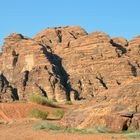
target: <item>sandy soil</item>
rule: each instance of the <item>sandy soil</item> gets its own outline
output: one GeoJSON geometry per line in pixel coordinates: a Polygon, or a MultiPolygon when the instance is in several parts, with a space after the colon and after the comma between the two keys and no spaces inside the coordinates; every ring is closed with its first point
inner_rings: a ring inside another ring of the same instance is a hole
{"type": "Polygon", "coordinates": [[[86,135],[74,134],[66,134],[50,132],[45,131],[41,130],[37,130],[33,129],[33,124],[36,122],[21,120],[20,121],[11,123],[6,125],[0,125],[0,140],[58,140],[56,139],[63,140],[106,140],[117,139],[122,140],[119,138],[123,135],[117,134],[90,134],[86,135]]]}
{"type": "MultiPolygon", "coordinates": [[[[116,134],[88,134],[84,135],[76,134],[67,134],[59,133],[49,132],[42,130],[37,130],[33,129],[33,127],[36,123],[38,120],[33,119],[29,118],[29,111],[33,108],[37,108],[45,110],[50,112],[54,110],[55,108],[46,107],[39,105],[28,103],[30,104],[21,103],[5,104],[7,103],[3,104],[0,104],[0,121],[1,119],[0,126],[0,140],[58,140],[56,139],[63,140],[109,140],[113,139],[118,140],[123,140],[121,137],[124,135],[116,134]]],[[[69,110],[69,107],[65,105],[64,109],[69,110]]]]}

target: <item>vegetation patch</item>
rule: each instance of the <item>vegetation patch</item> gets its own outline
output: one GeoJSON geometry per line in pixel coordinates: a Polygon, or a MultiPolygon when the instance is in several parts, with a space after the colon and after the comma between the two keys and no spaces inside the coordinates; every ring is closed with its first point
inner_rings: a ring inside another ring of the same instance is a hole
{"type": "Polygon", "coordinates": [[[41,129],[50,130],[54,131],[58,131],[62,130],[62,128],[58,126],[51,123],[49,123],[45,121],[46,122],[40,122],[36,124],[35,123],[34,129],[38,129],[36,130],[41,129]]]}
{"type": "Polygon", "coordinates": [[[125,138],[130,138],[133,139],[131,138],[136,139],[140,139],[140,131],[135,131],[137,132],[131,132],[127,134],[126,134],[125,138]]]}
{"type": "Polygon", "coordinates": [[[54,116],[59,119],[63,118],[63,117],[65,113],[66,112],[62,109],[57,109],[59,110],[55,110],[53,113],[53,117],[54,116]]]}
{"type": "Polygon", "coordinates": [[[43,120],[47,119],[47,117],[49,113],[47,112],[42,111],[38,109],[32,109],[30,113],[31,117],[36,118],[42,119],[43,120]]]}
{"type": "Polygon", "coordinates": [[[45,97],[35,95],[31,95],[29,98],[30,101],[38,104],[45,105],[53,107],[55,106],[51,100],[49,100],[45,97]]]}
{"type": "Polygon", "coordinates": [[[68,100],[64,103],[67,105],[73,105],[72,101],[68,101],[68,100]]]}
{"type": "Polygon", "coordinates": [[[87,134],[102,133],[114,133],[116,132],[106,129],[100,127],[100,128],[83,129],[69,128],[64,128],[54,124],[50,123],[49,123],[46,121],[42,122],[40,122],[35,125],[34,128],[35,129],[41,129],[54,132],[56,133],[56,132],[60,133],[58,132],[65,133],[80,134],[87,134]]]}

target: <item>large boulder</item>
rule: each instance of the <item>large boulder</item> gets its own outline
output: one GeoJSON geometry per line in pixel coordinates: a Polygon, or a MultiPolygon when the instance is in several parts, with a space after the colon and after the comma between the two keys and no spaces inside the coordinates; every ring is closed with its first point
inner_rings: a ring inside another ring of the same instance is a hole
{"type": "Polygon", "coordinates": [[[134,83],[133,82],[122,88],[121,88],[116,96],[109,97],[104,99],[100,97],[96,98],[93,100],[84,104],[80,105],[79,106],[72,109],[67,113],[61,122],[61,125],[65,127],[69,127],[83,129],[87,128],[102,127],[118,131],[127,130],[135,131],[140,129],[140,106],[139,102],[140,98],[140,94],[139,81],[138,81],[134,83]]]}

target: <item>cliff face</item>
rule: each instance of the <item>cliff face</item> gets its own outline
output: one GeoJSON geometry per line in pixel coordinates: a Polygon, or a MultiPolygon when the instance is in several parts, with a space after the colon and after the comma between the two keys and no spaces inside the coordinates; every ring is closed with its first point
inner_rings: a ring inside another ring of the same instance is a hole
{"type": "Polygon", "coordinates": [[[121,37],[111,38],[103,32],[98,32],[87,34],[84,30],[79,27],[59,27],[61,28],[49,29],[45,30],[40,33],[33,38],[45,46],[50,46],[52,52],[61,58],[61,65],[67,73],[67,81],[69,82],[70,90],[70,95],[75,94],[75,98],[81,98],[90,99],[94,97],[99,96],[102,94],[107,95],[115,89],[117,89],[122,86],[135,79],[138,79],[139,75],[139,54],[138,56],[139,48],[139,36],[129,41],[121,37]],[[59,36],[58,34],[59,31],[59,36]]]}
{"type": "Polygon", "coordinates": [[[84,30],[79,27],[65,27],[61,28],[51,28],[46,30],[42,32],[37,35],[32,39],[23,36],[23,35],[15,33],[11,33],[5,40],[4,44],[2,48],[2,53],[0,57],[1,62],[0,67],[1,72],[0,75],[0,99],[3,103],[4,101],[23,100],[28,100],[28,96],[32,94],[37,94],[48,97],[49,99],[58,101],[59,102],[63,102],[70,99],[71,86],[67,72],[63,66],[62,59],[54,50],[55,46],[59,50],[63,46],[64,49],[71,40],[75,39],[79,37],[88,34],[84,30]]]}
{"type": "Polygon", "coordinates": [[[49,28],[41,32],[31,39],[23,36],[23,35],[15,33],[11,33],[5,40],[4,44],[2,48],[2,53],[0,57],[0,68],[1,72],[0,79],[0,92],[1,101],[16,100],[27,100],[30,94],[38,94],[46,96],[50,99],[54,99],[61,102],[65,101],[67,99],[75,100],[84,99],[91,99],[98,96],[108,96],[108,94],[112,94],[112,90],[118,89],[119,87],[124,86],[129,82],[139,79],[140,62],[139,61],[139,52],[140,38],[139,36],[129,41],[125,40],[124,38],[118,37],[111,39],[109,36],[102,32],[96,32],[88,34],[87,32],[78,26],[67,26],[65,27],[49,28]]]}
{"type": "Polygon", "coordinates": [[[12,33],[6,38],[2,48],[2,52],[0,56],[0,102],[4,102],[16,100],[28,100],[28,97],[32,94],[40,95],[59,102],[64,102],[67,100],[82,100],[86,103],[82,107],[71,112],[65,116],[62,122],[63,126],[69,126],[73,127],[84,128],[94,124],[103,124],[117,130],[124,130],[129,128],[138,129],[140,125],[140,107],[139,103],[140,99],[139,85],[140,79],[140,61],[139,57],[140,53],[140,36],[134,38],[128,41],[121,37],[111,38],[106,34],[102,32],[87,33],[85,30],[78,26],[68,26],[64,27],[49,28],[39,33],[33,38],[29,38],[17,33],[12,33]],[[114,119],[114,114],[115,116],[115,122],[114,119]]]}
{"type": "Polygon", "coordinates": [[[1,57],[1,84],[0,88],[1,92],[0,96],[2,101],[15,100],[19,99],[20,100],[27,100],[29,95],[34,94],[40,94],[40,95],[48,97],[50,99],[55,99],[59,101],[62,101],[66,99],[66,90],[63,84],[64,83],[63,79],[62,74],[58,66],[58,65],[53,64],[50,59],[54,59],[55,63],[60,63],[59,57],[55,58],[51,52],[46,48],[40,44],[36,43],[36,41],[35,40],[24,37],[20,34],[12,33],[5,40],[5,42],[3,46],[3,51],[1,57]]]}

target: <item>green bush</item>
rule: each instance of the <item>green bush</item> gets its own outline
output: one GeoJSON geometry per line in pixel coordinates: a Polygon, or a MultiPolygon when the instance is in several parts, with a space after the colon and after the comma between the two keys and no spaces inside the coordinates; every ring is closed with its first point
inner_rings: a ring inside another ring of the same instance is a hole
{"type": "Polygon", "coordinates": [[[65,113],[66,112],[62,109],[57,109],[59,110],[55,110],[53,113],[54,116],[60,119],[63,118],[63,117],[65,113]]]}
{"type": "Polygon", "coordinates": [[[38,104],[50,106],[54,106],[52,101],[47,99],[46,97],[39,96],[35,95],[31,95],[29,98],[30,101],[38,104]]]}
{"type": "Polygon", "coordinates": [[[30,113],[31,115],[31,117],[43,119],[43,120],[47,119],[48,113],[49,112],[45,112],[38,109],[32,109],[30,113]]]}

